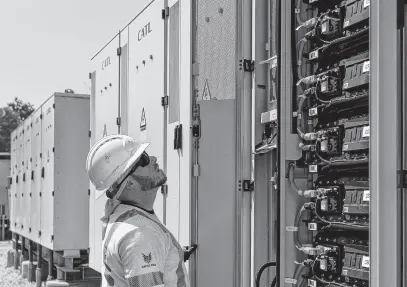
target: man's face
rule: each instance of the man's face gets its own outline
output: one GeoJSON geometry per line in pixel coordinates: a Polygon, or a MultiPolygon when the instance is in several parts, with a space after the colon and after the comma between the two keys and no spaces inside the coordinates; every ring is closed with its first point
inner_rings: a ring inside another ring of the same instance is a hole
{"type": "Polygon", "coordinates": [[[141,190],[146,191],[162,186],[167,180],[167,177],[163,170],[159,168],[156,157],[149,156],[150,162],[147,166],[143,167],[138,167],[134,173],[130,176],[134,179],[140,184],[141,190]]]}

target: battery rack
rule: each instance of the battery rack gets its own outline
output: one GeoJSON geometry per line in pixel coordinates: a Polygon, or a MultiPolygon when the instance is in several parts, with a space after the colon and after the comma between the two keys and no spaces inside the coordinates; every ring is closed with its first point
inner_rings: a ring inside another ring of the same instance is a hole
{"type": "Polygon", "coordinates": [[[369,114],[369,76],[370,72],[369,49],[369,26],[370,0],[329,1],[323,0],[293,1],[292,26],[292,58],[294,83],[293,88],[292,112],[293,116],[292,132],[298,134],[299,146],[302,155],[300,159],[289,164],[287,173],[291,174],[289,170],[304,169],[312,179],[312,189],[301,190],[296,186],[295,177],[287,177],[298,194],[305,202],[297,212],[295,226],[307,231],[310,242],[300,243],[298,231],[294,237],[295,248],[307,258],[302,262],[294,262],[303,266],[302,286],[316,287],[329,286],[356,287],[369,287],[369,204],[370,200],[369,179],[369,139],[370,135],[369,114]]]}

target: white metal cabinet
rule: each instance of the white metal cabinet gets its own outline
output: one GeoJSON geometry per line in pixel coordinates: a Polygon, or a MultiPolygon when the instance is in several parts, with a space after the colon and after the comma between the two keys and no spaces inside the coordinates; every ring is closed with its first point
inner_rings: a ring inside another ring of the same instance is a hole
{"type": "MultiPolygon", "coordinates": [[[[161,104],[161,99],[164,95],[165,78],[164,27],[165,22],[162,18],[163,1],[154,1],[129,25],[129,80],[128,115],[128,134],[137,139],[152,142],[147,151],[149,155],[158,157],[158,164],[163,168],[164,152],[164,135],[165,122],[163,108],[161,104]]],[[[157,195],[154,207],[155,212],[159,219],[163,220],[163,197],[161,193],[157,195]]]]}
{"type": "Polygon", "coordinates": [[[31,210],[31,198],[32,194],[31,187],[31,166],[32,162],[31,153],[31,135],[32,117],[28,117],[24,122],[23,126],[24,130],[23,135],[24,133],[24,143],[23,147],[24,151],[24,156],[23,163],[24,161],[23,170],[23,186],[22,199],[21,197],[22,203],[22,235],[25,237],[29,237],[31,220],[30,212],[31,210]]]}
{"type": "Polygon", "coordinates": [[[16,181],[17,173],[17,157],[16,159],[17,153],[16,154],[17,141],[16,136],[17,132],[15,129],[11,134],[11,180],[10,193],[9,191],[10,197],[9,207],[10,209],[10,230],[15,233],[15,224],[16,220],[15,218],[16,200],[16,196],[15,198],[17,187],[16,181]]]}
{"type": "MultiPolygon", "coordinates": [[[[117,49],[120,47],[118,35],[113,40],[96,55],[92,60],[94,72],[92,73],[91,112],[91,144],[93,144],[105,136],[118,133],[117,119],[119,115],[119,90],[118,88],[119,78],[118,74],[119,70],[119,63],[117,53],[117,49]]],[[[90,243],[89,243],[91,251],[89,262],[91,267],[98,271],[101,270],[101,265],[102,260],[101,256],[102,232],[102,227],[100,219],[103,214],[107,197],[102,193],[96,193],[94,186],[90,183],[91,196],[90,203],[91,207],[90,222],[90,243]]]]}
{"type": "Polygon", "coordinates": [[[22,213],[23,209],[23,204],[22,195],[24,191],[23,177],[24,167],[24,137],[23,133],[24,127],[22,124],[17,128],[17,140],[16,145],[17,143],[16,152],[17,166],[16,187],[16,191],[15,198],[16,202],[15,209],[15,232],[22,235],[23,217],[22,213]]]}
{"type": "Polygon", "coordinates": [[[5,214],[9,219],[9,204],[7,188],[8,184],[8,176],[10,173],[11,162],[10,159],[10,154],[8,153],[0,153],[0,204],[6,205],[5,206],[5,214]]]}
{"type": "Polygon", "coordinates": [[[41,171],[42,183],[42,188],[40,193],[41,209],[41,221],[40,240],[41,244],[47,248],[52,249],[52,239],[54,224],[54,201],[53,197],[54,187],[54,154],[53,150],[54,144],[54,132],[55,128],[54,123],[54,97],[50,97],[42,106],[42,142],[41,155],[42,167],[41,171]]]}
{"type": "Polygon", "coordinates": [[[88,180],[85,167],[89,140],[89,114],[90,110],[89,101],[89,96],[83,95],[55,93],[42,107],[42,126],[41,130],[42,136],[42,161],[41,176],[42,180],[40,198],[40,219],[41,223],[40,234],[40,244],[55,251],[60,250],[84,250],[88,248],[89,232],[89,207],[88,180]]]}
{"type": "Polygon", "coordinates": [[[40,198],[42,179],[41,175],[42,167],[41,155],[42,137],[42,109],[40,108],[34,112],[32,116],[31,141],[31,156],[32,160],[31,165],[31,188],[30,211],[30,217],[31,215],[29,230],[32,230],[29,233],[29,238],[35,242],[40,244],[40,239],[39,232],[41,229],[41,202],[40,198]]]}

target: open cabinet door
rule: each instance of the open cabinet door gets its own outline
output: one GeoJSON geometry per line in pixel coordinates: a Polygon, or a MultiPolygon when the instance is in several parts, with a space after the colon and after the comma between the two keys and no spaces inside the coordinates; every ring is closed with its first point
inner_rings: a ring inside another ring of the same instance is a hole
{"type": "MultiPolygon", "coordinates": [[[[167,128],[168,132],[167,141],[167,169],[166,171],[168,179],[167,183],[166,208],[166,220],[165,224],[177,240],[179,240],[180,203],[180,154],[182,151],[182,127],[180,124],[180,70],[180,51],[179,10],[179,1],[170,1],[169,5],[168,42],[168,111],[167,128]]],[[[185,128],[189,127],[184,127],[184,132],[190,132],[185,128]]]]}

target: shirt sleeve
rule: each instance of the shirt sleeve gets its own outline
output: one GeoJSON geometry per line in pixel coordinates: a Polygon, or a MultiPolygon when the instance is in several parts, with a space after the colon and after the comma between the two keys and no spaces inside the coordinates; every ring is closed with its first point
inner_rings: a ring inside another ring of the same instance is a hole
{"type": "Polygon", "coordinates": [[[151,233],[146,230],[140,229],[129,231],[120,241],[118,247],[118,254],[120,258],[128,285],[130,287],[143,287],[164,286],[164,282],[163,278],[164,276],[162,268],[159,267],[163,265],[163,254],[164,250],[160,250],[155,238],[151,233]]]}

